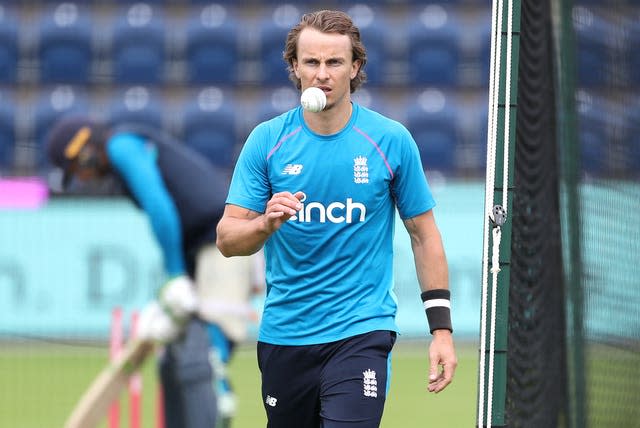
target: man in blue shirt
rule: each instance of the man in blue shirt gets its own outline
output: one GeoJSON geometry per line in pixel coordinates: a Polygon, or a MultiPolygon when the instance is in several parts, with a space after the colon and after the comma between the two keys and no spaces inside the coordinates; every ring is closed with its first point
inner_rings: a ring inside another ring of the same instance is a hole
{"type": "Polygon", "coordinates": [[[377,427],[381,420],[388,381],[389,355],[396,338],[396,300],[393,292],[392,247],[396,208],[410,234],[418,279],[433,338],[430,348],[429,391],[440,392],[451,382],[457,363],[452,338],[446,257],[433,212],[435,204],[423,171],[415,142],[404,126],[351,101],[351,95],[365,80],[366,51],[350,16],[338,11],[321,11],[304,15],[299,24],[288,33],[284,53],[291,79],[300,91],[315,86],[326,94],[326,107],[317,113],[298,107],[257,126],[248,137],[235,168],[223,217],[217,227],[217,246],[225,256],[250,255],[265,246],[267,295],[258,340],[258,361],[262,376],[262,393],[269,427],[377,427]]]}
{"type": "Polygon", "coordinates": [[[248,302],[251,291],[249,268],[246,273],[247,281],[235,281],[239,276],[231,272],[245,268],[215,261],[215,227],[223,213],[229,180],[229,172],[215,167],[204,158],[170,136],[156,130],[133,124],[108,125],[83,115],[62,117],[50,131],[47,141],[48,154],[54,164],[64,171],[64,188],[77,192],[99,192],[126,195],[146,214],[163,257],[163,263],[168,280],[161,289],[158,300],[145,308],[141,313],[138,329],[139,336],[167,344],[160,360],[160,372],[164,396],[166,428],[213,428],[217,418],[224,420],[225,410],[233,411],[229,402],[230,386],[219,365],[228,363],[236,339],[243,334],[236,318],[243,308],[231,307],[223,291],[233,288],[233,302],[248,302]],[[203,293],[193,285],[197,277],[209,278],[198,283],[204,294],[213,297],[214,301],[202,300],[203,293]],[[214,390],[214,371],[218,372],[218,391],[214,390]],[[229,284],[219,284],[222,277],[231,279],[229,284]],[[204,265],[201,260],[213,260],[213,266],[204,265]],[[223,311],[236,312],[227,320],[223,311]],[[204,282],[213,283],[215,290],[207,286],[204,282]],[[226,325],[233,326],[233,331],[225,329],[226,325]],[[224,265],[234,266],[230,271],[224,265]]]}

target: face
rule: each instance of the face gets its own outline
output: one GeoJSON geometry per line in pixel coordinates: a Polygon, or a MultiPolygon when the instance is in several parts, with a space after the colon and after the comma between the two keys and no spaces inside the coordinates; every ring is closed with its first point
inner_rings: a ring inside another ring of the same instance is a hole
{"type": "Polygon", "coordinates": [[[345,104],[350,102],[350,82],[357,74],[359,67],[359,61],[352,61],[352,48],[349,36],[336,33],[324,33],[312,28],[304,28],[299,35],[297,49],[297,59],[293,63],[294,72],[301,82],[302,91],[309,87],[317,87],[323,90],[327,97],[327,105],[325,110],[329,110],[337,105],[345,104]]]}
{"type": "Polygon", "coordinates": [[[78,179],[82,181],[88,181],[99,177],[103,175],[102,161],[100,153],[96,148],[89,146],[84,146],[70,167],[70,172],[78,179]]]}

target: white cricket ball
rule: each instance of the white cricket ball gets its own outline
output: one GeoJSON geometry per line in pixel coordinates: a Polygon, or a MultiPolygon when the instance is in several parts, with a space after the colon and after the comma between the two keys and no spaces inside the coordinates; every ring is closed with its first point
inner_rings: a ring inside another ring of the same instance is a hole
{"type": "Polygon", "coordinates": [[[320,89],[316,87],[309,87],[302,92],[300,101],[303,108],[308,111],[313,112],[320,112],[325,108],[326,104],[326,96],[324,92],[320,89]]]}

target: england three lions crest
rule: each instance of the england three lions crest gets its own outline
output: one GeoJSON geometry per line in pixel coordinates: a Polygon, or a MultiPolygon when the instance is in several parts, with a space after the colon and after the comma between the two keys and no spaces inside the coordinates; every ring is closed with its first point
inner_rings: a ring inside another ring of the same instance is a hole
{"type": "Polygon", "coordinates": [[[368,160],[365,156],[359,156],[354,159],[354,164],[353,168],[354,176],[354,183],[359,184],[365,184],[369,183],[369,173],[367,164],[368,160]]]}
{"type": "Polygon", "coordinates": [[[370,369],[363,372],[363,393],[365,397],[377,398],[378,394],[378,386],[376,376],[376,372],[370,369]]]}

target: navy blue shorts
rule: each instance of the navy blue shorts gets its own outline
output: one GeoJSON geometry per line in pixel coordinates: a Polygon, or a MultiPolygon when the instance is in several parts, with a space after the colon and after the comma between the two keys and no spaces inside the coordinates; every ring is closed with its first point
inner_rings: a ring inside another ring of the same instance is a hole
{"type": "Polygon", "coordinates": [[[390,353],[396,339],[396,333],[389,331],[375,331],[331,343],[302,346],[283,346],[258,342],[257,350],[259,367],[262,374],[262,397],[270,428],[333,428],[340,427],[374,428],[380,425],[385,401],[390,370],[390,353]]]}

